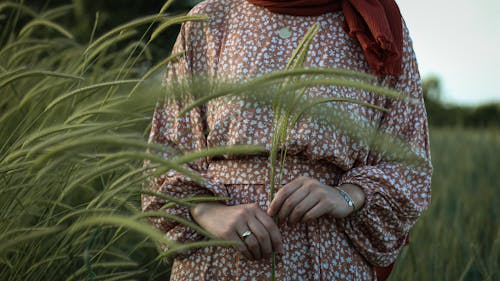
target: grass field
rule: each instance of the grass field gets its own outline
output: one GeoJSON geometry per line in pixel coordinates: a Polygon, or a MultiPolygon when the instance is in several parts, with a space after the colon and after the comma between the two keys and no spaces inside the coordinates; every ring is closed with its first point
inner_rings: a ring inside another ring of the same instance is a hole
{"type": "MultiPolygon", "coordinates": [[[[91,35],[87,45],[76,42],[73,35],[56,21],[72,7],[66,6],[39,13],[15,2],[1,2],[0,15],[5,27],[0,32],[0,280],[164,280],[170,270],[160,254],[159,244],[171,243],[147,223],[146,217],[152,215],[140,212],[140,197],[143,183],[147,176],[141,162],[148,157],[158,167],[157,174],[180,163],[163,161],[145,153],[145,149],[162,150],[146,143],[151,115],[156,99],[163,94],[154,74],[173,58],[167,57],[148,71],[142,67],[151,58],[148,46],[152,33],[164,31],[169,25],[186,19],[154,15],[129,22],[101,36],[91,35]],[[146,37],[136,33],[138,27],[150,29],[146,37]]],[[[431,131],[432,156],[434,165],[433,194],[431,207],[417,223],[412,232],[410,246],[403,250],[391,280],[500,280],[499,201],[500,131],[441,129],[431,131]]]]}
{"type": "Polygon", "coordinates": [[[430,207],[417,223],[411,233],[411,245],[402,252],[391,280],[500,280],[500,172],[500,131],[486,130],[435,129],[431,131],[431,144],[434,173],[432,188],[432,202],[430,207]]]}

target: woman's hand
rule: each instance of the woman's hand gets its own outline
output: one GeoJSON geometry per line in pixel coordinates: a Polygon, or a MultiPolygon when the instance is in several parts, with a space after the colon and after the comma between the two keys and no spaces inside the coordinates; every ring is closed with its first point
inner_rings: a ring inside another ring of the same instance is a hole
{"type": "Polygon", "coordinates": [[[255,203],[229,206],[218,203],[201,203],[190,209],[191,213],[196,222],[206,230],[218,238],[225,240],[233,240],[242,242],[236,248],[243,253],[243,255],[250,259],[270,258],[273,251],[281,252],[282,247],[282,242],[281,235],[277,226],[271,217],[255,203]],[[248,230],[253,233],[243,241],[241,235],[248,230]]]}
{"type": "MultiPolygon", "coordinates": [[[[289,224],[313,220],[324,215],[330,215],[340,219],[347,216],[354,211],[341,195],[338,190],[331,186],[323,184],[312,178],[303,176],[292,181],[283,186],[276,194],[267,211],[269,216],[278,216],[278,222],[284,222],[287,218],[289,224]]],[[[357,209],[361,208],[364,203],[365,197],[364,193],[360,187],[352,184],[341,185],[340,188],[347,192],[352,198],[357,209]]]]}

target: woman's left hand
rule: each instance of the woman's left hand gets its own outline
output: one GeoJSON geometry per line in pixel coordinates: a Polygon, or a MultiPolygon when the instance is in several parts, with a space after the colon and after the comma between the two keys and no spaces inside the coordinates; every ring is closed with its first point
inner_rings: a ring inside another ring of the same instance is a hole
{"type": "MultiPolygon", "coordinates": [[[[267,211],[269,216],[278,216],[278,221],[281,223],[288,219],[288,223],[291,224],[313,220],[324,215],[330,215],[338,218],[342,218],[347,216],[353,212],[353,208],[349,206],[338,190],[331,186],[323,184],[312,178],[303,176],[297,178],[283,186],[276,194],[267,211]]],[[[363,206],[365,198],[364,193],[359,186],[349,184],[340,186],[340,188],[347,192],[352,198],[357,209],[363,206]]]]}

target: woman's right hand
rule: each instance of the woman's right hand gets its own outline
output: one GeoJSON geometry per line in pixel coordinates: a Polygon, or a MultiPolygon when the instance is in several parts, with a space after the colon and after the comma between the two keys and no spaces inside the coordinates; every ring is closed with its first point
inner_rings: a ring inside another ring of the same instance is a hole
{"type": "Polygon", "coordinates": [[[196,222],[207,231],[211,233],[219,239],[241,241],[239,245],[235,246],[245,256],[250,259],[270,258],[273,251],[282,252],[282,239],[278,227],[270,216],[255,203],[230,206],[212,202],[210,203],[200,203],[191,208],[191,213],[196,222]],[[248,230],[253,233],[243,241],[241,235],[248,230]]]}

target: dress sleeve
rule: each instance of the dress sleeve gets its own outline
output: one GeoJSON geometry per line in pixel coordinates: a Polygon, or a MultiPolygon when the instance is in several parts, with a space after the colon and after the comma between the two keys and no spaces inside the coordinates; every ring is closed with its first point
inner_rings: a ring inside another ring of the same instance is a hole
{"type": "MultiPolygon", "coordinates": [[[[178,93],[174,93],[171,89],[187,89],[183,87],[177,88],[173,85],[183,85],[186,81],[188,86],[193,74],[193,58],[197,50],[186,45],[188,40],[185,40],[186,29],[188,25],[184,24],[174,45],[173,54],[184,53],[175,62],[168,65],[164,81],[164,87],[167,91],[167,96],[163,102],[158,102],[154,111],[149,139],[149,143],[162,144],[165,148],[161,156],[165,159],[171,159],[176,156],[206,148],[206,136],[207,128],[205,114],[205,106],[198,107],[179,117],[175,116],[193,99],[185,98],[178,98],[178,93]]],[[[165,173],[152,179],[145,185],[145,189],[177,198],[184,198],[196,196],[228,196],[224,185],[213,181],[207,174],[208,158],[202,158],[184,165],[204,178],[204,184],[199,183],[187,176],[172,169],[165,173]]],[[[150,221],[158,229],[165,233],[168,239],[178,242],[193,242],[205,238],[193,229],[177,222],[161,217],[151,217],[150,221]]],[[[177,216],[192,222],[188,207],[176,205],[172,207],[160,209],[170,201],[148,194],[142,194],[142,211],[162,211],[168,214],[177,216]]],[[[146,160],[145,165],[150,164],[146,160]]],[[[164,244],[164,249],[168,250],[164,244]]]]}
{"type": "Polygon", "coordinates": [[[349,216],[340,220],[340,226],[352,242],[355,248],[374,266],[384,267],[394,262],[405,243],[410,230],[420,216],[429,206],[431,198],[431,184],[432,168],[429,143],[427,115],[424,104],[421,80],[411,40],[405,25],[404,32],[403,73],[397,80],[395,89],[409,96],[409,100],[388,100],[387,105],[390,112],[386,113],[380,123],[380,129],[385,133],[392,135],[397,139],[402,140],[421,161],[417,165],[398,160],[389,160],[383,152],[371,151],[365,161],[357,164],[342,176],[340,184],[349,183],[359,185],[367,195],[363,207],[349,216]]]}

